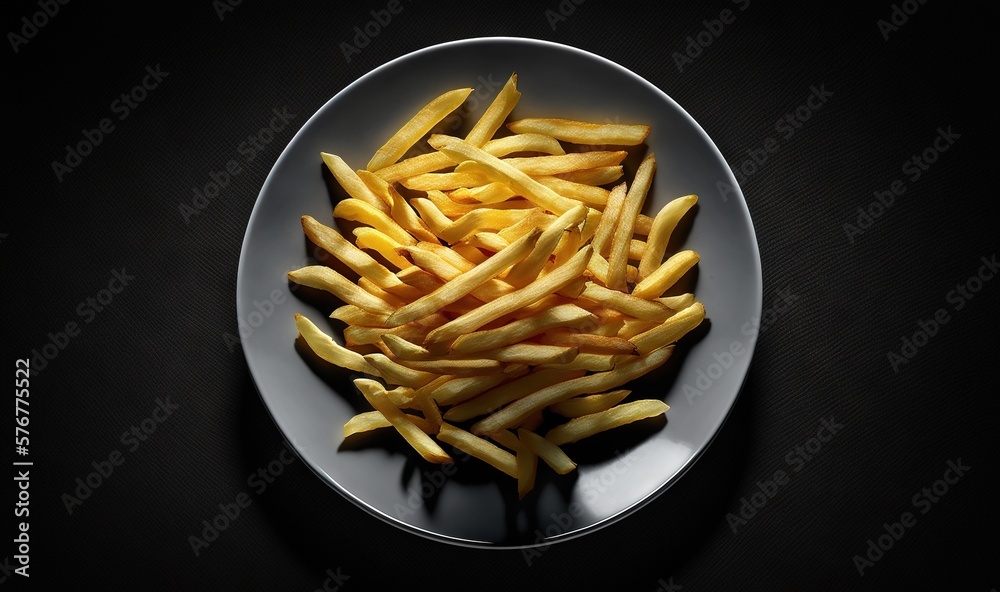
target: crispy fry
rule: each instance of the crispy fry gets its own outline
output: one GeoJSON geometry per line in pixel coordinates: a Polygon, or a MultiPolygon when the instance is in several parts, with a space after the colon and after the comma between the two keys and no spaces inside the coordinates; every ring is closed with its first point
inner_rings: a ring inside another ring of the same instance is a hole
{"type": "Polygon", "coordinates": [[[603,257],[610,252],[612,238],[627,192],[625,182],[613,187],[609,195],[607,205],[593,235],[592,243],[595,253],[603,257]]]}
{"type": "Polygon", "coordinates": [[[630,187],[623,202],[620,214],[612,236],[612,242],[609,260],[609,269],[606,283],[607,287],[624,292],[627,290],[626,281],[626,268],[629,252],[630,241],[634,232],[635,220],[641,210],[646,196],[651,183],[656,164],[654,154],[649,154],[642,162],[630,187]]]}
{"type": "Polygon", "coordinates": [[[367,227],[359,227],[352,230],[356,238],[356,243],[359,248],[373,250],[383,257],[386,261],[400,269],[405,269],[413,265],[397,254],[396,250],[403,246],[387,235],[373,228],[367,227]]]}
{"type": "Polygon", "coordinates": [[[330,292],[348,304],[353,304],[369,312],[376,313],[391,314],[395,309],[385,301],[372,295],[328,267],[320,266],[308,266],[288,273],[288,278],[298,284],[330,292]]]}
{"type": "Polygon", "coordinates": [[[464,102],[468,96],[474,89],[470,88],[451,90],[433,100],[425,106],[385,143],[375,154],[369,162],[366,168],[372,171],[376,171],[396,162],[422,137],[449,114],[464,102]]]}
{"type": "Polygon", "coordinates": [[[587,211],[586,205],[580,204],[574,208],[561,215],[541,233],[530,254],[514,265],[504,278],[507,283],[515,287],[520,288],[535,280],[559,242],[565,232],[584,221],[587,211]]]}
{"type": "Polygon", "coordinates": [[[322,224],[310,216],[302,216],[301,220],[304,231],[311,241],[336,257],[350,268],[361,276],[366,277],[382,288],[390,291],[400,289],[404,284],[389,270],[376,261],[366,253],[344,238],[336,230],[322,224]]]}
{"type": "Polygon", "coordinates": [[[515,456],[486,440],[447,423],[442,423],[438,436],[440,440],[449,444],[462,451],[488,463],[503,472],[516,479],[518,474],[515,456]]]}
{"type": "Polygon", "coordinates": [[[571,362],[580,352],[576,347],[545,345],[533,343],[518,343],[499,348],[476,353],[477,358],[492,359],[504,362],[513,363],[520,363],[535,366],[543,364],[559,364],[571,362]]]}
{"type": "Polygon", "coordinates": [[[661,263],[672,232],[681,218],[697,201],[697,195],[689,195],[672,200],[661,209],[654,218],[652,227],[649,232],[645,251],[642,256],[638,269],[640,281],[653,273],[661,263]]]}
{"type": "Polygon", "coordinates": [[[529,175],[554,175],[579,170],[619,165],[628,153],[624,151],[590,151],[565,154],[514,158],[507,158],[502,161],[529,175]]]}
{"type": "Polygon", "coordinates": [[[595,301],[626,314],[639,319],[662,322],[673,314],[674,310],[659,301],[640,298],[588,282],[581,296],[583,298],[595,301]]]}
{"type": "Polygon", "coordinates": [[[358,354],[337,344],[332,338],[324,333],[306,317],[300,314],[295,314],[295,322],[299,333],[313,352],[326,361],[343,368],[375,376],[381,376],[378,370],[358,354]]]}
{"type": "Polygon", "coordinates": [[[577,183],[595,186],[601,186],[616,182],[623,176],[623,168],[620,164],[616,166],[602,167],[591,169],[575,171],[559,174],[560,178],[577,183]]]}
{"type": "Polygon", "coordinates": [[[400,244],[407,245],[416,244],[416,239],[412,236],[387,214],[373,207],[366,202],[356,199],[346,199],[338,203],[334,210],[335,217],[359,222],[368,225],[385,234],[400,244]]]}
{"type": "Polygon", "coordinates": [[[650,130],[649,126],[643,125],[607,124],[599,124],[563,119],[527,118],[511,122],[507,125],[508,129],[515,133],[535,133],[548,135],[560,140],[580,144],[603,145],[637,145],[642,143],[648,135],[650,130]]]}
{"type": "Polygon", "coordinates": [[[383,354],[369,354],[363,357],[367,362],[377,369],[383,378],[389,383],[413,388],[417,388],[425,385],[438,376],[437,374],[415,370],[405,367],[391,360],[383,354]]]}
{"type": "Polygon", "coordinates": [[[705,316],[705,308],[700,302],[696,302],[687,308],[678,312],[657,327],[629,339],[636,347],[641,356],[649,352],[674,342],[699,325],[705,316]]]}
{"type": "Polygon", "coordinates": [[[375,195],[351,167],[344,162],[342,158],[336,155],[321,152],[321,157],[337,181],[344,189],[351,198],[357,199],[384,213],[389,212],[389,203],[375,195]]]}
{"type": "Polygon", "coordinates": [[[607,203],[610,191],[600,187],[577,183],[554,176],[544,175],[534,177],[540,183],[552,189],[562,196],[568,197],[585,203],[589,205],[601,208],[605,207],[607,203]]]}
{"type": "Polygon", "coordinates": [[[569,380],[537,391],[512,403],[494,414],[476,423],[472,429],[475,434],[487,433],[515,425],[531,414],[552,404],[569,399],[578,395],[602,392],[622,385],[661,366],[669,357],[673,350],[673,346],[668,346],[616,366],[613,370],[569,380]]]}
{"type": "Polygon", "coordinates": [[[659,297],[665,291],[675,284],[679,279],[699,261],[700,256],[696,251],[686,250],[678,253],[671,257],[648,276],[636,285],[632,292],[635,297],[650,299],[659,297]]]}
{"type": "Polygon", "coordinates": [[[544,460],[551,468],[559,474],[566,474],[576,469],[577,465],[562,450],[559,446],[553,443],[532,431],[522,428],[517,431],[519,440],[540,458],[544,460]]]}
{"type": "Polygon", "coordinates": [[[554,444],[559,445],[575,442],[586,437],[636,421],[665,413],[670,407],[663,402],[655,399],[645,399],[619,405],[608,410],[572,419],[565,424],[555,427],[547,433],[545,439],[554,444]]]}
{"type": "MultiPolygon", "coordinates": [[[[392,426],[391,422],[381,413],[377,411],[359,413],[351,418],[344,426],[344,438],[346,439],[355,434],[366,432],[385,427],[392,426]]],[[[425,418],[410,414],[404,414],[405,419],[412,423],[422,431],[428,434],[435,434],[438,428],[433,425],[425,418]]]]}
{"type": "Polygon", "coordinates": [[[499,348],[526,340],[553,328],[579,326],[584,323],[596,323],[596,318],[589,312],[575,305],[568,304],[545,309],[535,315],[513,321],[499,328],[473,332],[461,336],[454,341],[450,350],[452,354],[467,354],[499,348]]]}
{"type": "Polygon", "coordinates": [[[581,354],[637,355],[638,351],[636,346],[631,342],[625,339],[588,333],[558,332],[554,331],[545,334],[540,340],[543,344],[563,346],[576,347],[581,354]]]}
{"type": "Polygon", "coordinates": [[[547,364],[538,366],[538,369],[551,369],[569,371],[574,371],[581,370],[585,371],[602,372],[608,371],[614,369],[616,355],[607,354],[579,353],[574,359],[568,362],[560,364],[547,364]]]}
{"type": "Polygon", "coordinates": [[[550,406],[549,409],[568,418],[573,418],[591,414],[610,409],[619,403],[632,392],[628,390],[616,390],[606,393],[573,398],[550,406]]]}
{"type": "MultiPolygon", "coordinates": [[[[432,439],[423,431],[407,419],[405,415],[386,398],[383,392],[372,393],[367,390],[359,389],[375,410],[382,414],[415,450],[420,453],[423,458],[429,462],[442,464],[453,462],[452,458],[432,439]]],[[[355,384],[360,381],[368,379],[356,379],[355,384]]],[[[378,387],[382,387],[377,382],[378,387]]]]}
{"type": "Polygon", "coordinates": [[[503,367],[500,361],[488,359],[471,359],[437,358],[425,360],[412,360],[400,359],[394,360],[399,364],[412,369],[428,372],[438,375],[469,376],[479,376],[495,374],[503,367]]]}
{"type": "Polygon", "coordinates": [[[549,386],[582,376],[584,371],[568,371],[552,369],[553,370],[539,370],[493,389],[466,403],[454,406],[445,413],[445,418],[451,421],[463,421],[489,413],[503,406],[524,396],[549,386]]]}

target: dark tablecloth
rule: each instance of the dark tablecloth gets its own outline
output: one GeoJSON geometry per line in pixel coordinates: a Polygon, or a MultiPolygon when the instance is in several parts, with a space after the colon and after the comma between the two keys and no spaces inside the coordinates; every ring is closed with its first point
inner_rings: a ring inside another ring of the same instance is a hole
{"type": "MultiPolygon", "coordinates": [[[[39,355],[30,384],[30,453],[24,458],[5,446],[7,463],[30,460],[30,518],[30,525],[30,579],[14,574],[17,530],[5,535],[2,590],[34,582],[36,589],[179,590],[375,590],[418,585],[443,590],[860,590],[943,589],[987,592],[997,587],[996,433],[997,241],[996,195],[989,179],[996,169],[992,9],[938,2],[767,4],[753,0],[706,3],[543,2],[526,9],[476,3],[364,2],[131,3],[112,6],[44,1],[6,3],[6,189],[0,225],[4,366],[39,355]],[[236,272],[244,229],[263,180],[294,132],[330,97],[379,64],[428,45],[461,38],[498,35],[532,37],[573,45],[616,61],[666,91],[704,127],[740,178],[757,233],[763,266],[765,310],[784,294],[795,301],[767,318],[744,389],[726,425],[701,459],[675,486],[634,515],[582,538],[554,545],[529,563],[521,552],[457,548],[408,534],[361,511],[293,459],[266,488],[247,478],[282,456],[284,442],[256,392],[239,346],[235,299],[236,272]],[[180,209],[237,154],[247,163],[204,208],[180,209]],[[209,546],[194,554],[189,538],[224,509],[240,512],[209,546]],[[297,117],[269,141],[246,142],[283,107],[297,117]],[[386,16],[366,45],[355,30],[386,16]]],[[[8,392],[9,430],[14,431],[14,393],[8,392]]]]}

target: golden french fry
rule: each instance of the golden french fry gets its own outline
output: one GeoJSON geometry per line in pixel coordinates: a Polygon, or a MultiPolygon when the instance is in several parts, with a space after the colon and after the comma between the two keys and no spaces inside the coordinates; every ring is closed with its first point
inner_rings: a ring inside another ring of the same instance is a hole
{"type": "Polygon", "coordinates": [[[643,253],[638,268],[640,280],[649,276],[658,268],[661,263],[672,232],[681,218],[697,201],[697,195],[688,195],[673,200],[664,206],[653,219],[653,224],[646,243],[646,249],[643,253]]]}
{"type": "Polygon", "coordinates": [[[474,234],[464,241],[467,244],[476,248],[488,250],[494,252],[498,252],[506,248],[510,243],[495,233],[489,232],[480,232],[474,234]]]}
{"type": "Polygon", "coordinates": [[[447,136],[435,135],[428,140],[432,146],[457,161],[466,160],[473,160],[486,166],[491,180],[503,182],[529,200],[544,208],[557,214],[561,214],[570,209],[576,204],[573,200],[563,197],[533,179],[527,174],[496,157],[457,138],[447,136]]]}
{"type": "Polygon", "coordinates": [[[493,278],[506,268],[518,262],[530,253],[542,232],[537,231],[512,244],[483,263],[449,281],[437,290],[399,309],[389,316],[386,322],[391,325],[400,325],[424,317],[470,293],[478,286],[493,278]]]}
{"type": "Polygon", "coordinates": [[[616,390],[606,393],[573,398],[550,406],[549,409],[568,418],[573,418],[591,414],[610,409],[619,403],[632,392],[628,390],[616,390]]]}
{"type": "Polygon", "coordinates": [[[625,339],[590,333],[577,333],[558,331],[552,331],[544,335],[540,340],[542,344],[575,347],[583,354],[634,355],[638,355],[637,347],[631,342],[625,339]]]}
{"type": "Polygon", "coordinates": [[[522,94],[516,90],[517,74],[513,73],[487,109],[466,137],[466,141],[473,146],[481,146],[492,138],[516,105],[522,94]]]}
{"type": "Polygon", "coordinates": [[[356,199],[347,199],[339,202],[333,211],[335,217],[359,222],[368,225],[385,234],[400,244],[407,245],[416,244],[417,240],[387,214],[373,207],[366,202],[356,199]]]}
{"type": "Polygon", "coordinates": [[[322,224],[310,216],[302,216],[301,220],[304,231],[311,241],[333,255],[358,274],[371,280],[383,289],[390,291],[401,288],[404,284],[398,277],[366,253],[344,238],[334,229],[322,224]]]}
{"type": "Polygon", "coordinates": [[[622,338],[629,339],[659,326],[661,322],[638,319],[627,319],[619,330],[617,336],[622,338]]]}
{"type": "Polygon", "coordinates": [[[690,293],[668,297],[662,297],[655,299],[655,300],[676,311],[686,308],[692,304],[695,300],[694,295],[690,293]]]}
{"type": "Polygon", "coordinates": [[[662,322],[674,314],[674,310],[659,301],[640,298],[588,282],[581,296],[582,298],[592,300],[603,305],[639,319],[662,322]]]}
{"type": "Polygon", "coordinates": [[[567,304],[546,309],[533,316],[513,321],[499,328],[472,332],[457,338],[449,350],[454,354],[468,354],[495,349],[514,344],[530,338],[557,327],[577,327],[585,323],[596,323],[596,318],[589,312],[575,305],[567,304]]]}
{"type": "Polygon", "coordinates": [[[447,423],[442,423],[438,436],[440,440],[449,444],[460,450],[485,462],[516,479],[518,474],[515,456],[486,440],[447,423]]]}
{"type": "Polygon", "coordinates": [[[491,140],[483,146],[483,150],[494,156],[501,157],[520,152],[536,152],[549,155],[564,155],[565,151],[562,146],[556,139],[545,135],[528,133],[526,134],[518,134],[491,140]]]}
{"type": "MultiPolygon", "coordinates": [[[[407,419],[403,412],[393,405],[385,396],[384,391],[373,393],[364,389],[359,389],[375,410],[382,414],[415,450],[427,461],[441,464],[453,462],[452,458],[432,439],[418,427],[407,419]]],[[[368,379],[356,379],[355,384],[359,381],[368,379]]],[[[377,382],[378,387],[382,387],[377,382]]]]}
{"type": "Polygon", "coordinates": [[[622,204],[621,210],[612,237],[608,276],[606,284],[609,288],[625,292],[627,288],[626,281],[626,267],[628,259],[630,242],[634,232],[635,220],[641,210],[646,196],[651,183],[656,164],[654,154],[649,154],[642,162],[622,204]]]}
{"type": "Polygon", "coordinates": [[[329,318],[337,319],[350,325],[354,325],[370,327],[385,327],[385,321],[389,316],[386,314],[379,314],[371,313],[361,308],[354,305],[344,305],[334,310],[329,316],[329,318]]]}
{"type": "MultiPolygon", "coordinates": [[[[351,418],[344,426],[344,439],[348,438],[353,435],[385,427],[392,427],[391,422],[381,413],[377,411],[359,413],[351,418]]],[[[437,428],[433,425],[425,418],[410,414],[404,414],[405,419],[412,423],[422,431],[428,434],[433,434],[437,432],[437,428]]]]}
{"type": "Polygon", "coordinates": [[[571,361],[564,363],[556,363],[539,365],[537,369],[551,369],[567,371],[580,371],[605,372],[613,369],[615,365],[616,355],[606,354],[579,353],[571,361]]]}
{"type": "Polygon", "coordinates": [[[422,137],[449,114],[462,104],[474,89],[470,88],[451,90],[433,100],[424,107],[389,139],[375,154],[369,162],[366,168],[372,171],[376,171],[396,162],[422,137]]]}
{"type": "Polygon", "coordinates": [[[593,169],[575,171],[559,174],[560,178],[577,183],[595,186],[606,185],[618,181],[623,175],[623,168],[620,164],[616,166],[600,167],[593,169]]]}
{"type": "Polygon", "coordinates": [[[535,366],[546,364],[561,364],[570,362],[578,355],[579,351],[576,347],[545,345],[533,343],[517,343],[495,349],[479,352],[473,355],[485,359],[494,359],[502,362],[513,363],[520,363],[535,366]]]}
{"type": "Polygon", "coordinates": [[[413,388],[417,388],[425,385],[437,377],[437,374],[411,369],[394,362],[384,355],[385,354],[369,354],[363,357],[372,366],[377,369],[383,378],[389,383],[413,388]]]}
{"type": "MultiPolygon", "coordinates": [[[[474,206],[481,204],[495,204],[508,201],[517,195],[515,192],[504,184],[500,182],[492,182],[485,185],[469,188],[460,188],[452,191],[447,195],[453,201],[474,206]]],[[[473,210],[470,206],[469,211],[473,210]]]]}
{"type": "Polygon", "coordinates": [[[509,379],[510,377],[502,373],[496,373],[490,375],[466,377],[455,377],[433,390],[432,395],[440,405],[454,405],[475,397],[509,379]]]}
{"type": "Polygon", "coordinates": [[[426,360],[416,360],[396,359],[397,363],[406,367],[439,375],[468,376],[479,376],[496,374],[503,366],[500,361],[488,359],[471,359],[437,358],[426,360]]]}
{"type": "Polygon", "coordinates": [[[352,230],[356,238],[356,243],[359,248],[373,250],[383,257],[386,261],[400,269],[405,269],[413,265],[397,254],[396,250],[403,246],[387,235],[373,228],[367,227],[359,227],[352,230]]]}
{"type": "Polygon", "coordinates": [[[706,313],[704,306],[699,301],[670,317],[657,327],[629,339],[636,347],[641,356],[651,351],[677,341],[687,333],[699,325],[704,318],[706,313]]]}
{"type": "Polygon", "coordinates": [[[540,458],[541,458],[555,471],[559,474],[566,474],[574,470],[577,466],[563,450],[557,445],[553,443],[534,432],[520,427],[517,432],[519,440],[540,458]]]}
{"type": "Polygon", "coordinates": [[[512,166],[523,172],[533,176],[554,175],[579,170],[584,170],[599,167],[619,165],[628,153],[624,151],[593,151],[554,155],[507,158],[502,161],[512,166]]]}
{"type": "Polygon", "coordinates": [[[345,328],[344,333],[345,341],[352,345],[373,345],[379,343],[388,335],[395,335],[404,339],[417,340],[422,340],[432,328],[416,323],[411,323],[406,325],[391,327],[369,327],[354,325],[345,328]]]}
{"type": "Polygon", "coordinates": [[[531,414],[548,406],[571,398],[578,395],[602,392],[620,386],[661,366],[670,357],[674,346],[667,346],[618,365],[612,370],[569,380],[534,392],[516,401],[473,425],[472,432],[478,434],[487,433],[510,427],[525,419],[531,414]]]}
{"type": "Polygon", "coordinates": [[[534,488],[535,478],[537,470],[538,455],[527,446],[520,446],[516,451],[515,455],[518,481],[518,494],[520,500],[534,488]]]}
{"type": "Polygon", "coordinates": [[[396,222],[417,239],[427,241],[437,241],[436,237],[419,217],[406,199],[402,197],[394,187],[370,171],[361,170],[356,173],[371,190],[390,206],[389,214],[396,222]]]}
{"type": "Polygon", "coordinates": [[[552,189],[563,196],[583,202],[589,205],[603,208],[607,203],[610,191],[600,187],[572,182],[556,176],[543,175],[534,177],[540,183],[552,189]]]}
{"type": "Polygon", "coordinates": [[[351,198],[357,199],[384,213],[389,212],[389,204],[374,194],[351,167],[344,162],[342,158],[336,155],[321,152],[321,157],[337,181],[344,189],[351,198]]]}
{"type": "Polygon", "coordinates": [[[557,139],[578,144],[603,145],[637,145],[642,143],[649,134],[650,127],[645,125],[608,124],[600,124],[564,119],[527,118],[511,122],[507,125],[508,129],[515,133],[536,133],[551,136],[557,139]]]}
{"type": "Polygon", "coordinates": [[[586,217],[587,209],[582,203],[561,215],[541,233],[530,254],[515,264],[505,277],[504,281],[517,288],[523,287],[536,279],[565,232],[571,228],[582,223],[586,217]]]}
{"type": "Polygon", "coordinates": [[[463,334],[474,331],[487,323],[539,299],[564,287],[579,277],[590,259],[592,249],[588,245],[562,267],[526,286],[509,294],[505,295],[461,316],[428,334],[426,341],[430,343],[442,342],[452,340],[463,334]]]}
{"type": "Polygon", "coordinates": [[[399,182],[406,188],[417,191],[444,190],[449,190],[466,187],[476,187],[488,184],[491,180],[484,175],[477,172],[447,172],[443,173],[426,173],[403,179],[399,182]]]}
{"type": "Polygon", "coordinates": [[[633,290],[632,295],[641,298],[651,299],[659,297],[699,261],[700,256],[697,252],[690,250],[685,250],[674,255],[661,265],[652,273],[637,284],[633,290]]]}
{"type": "Polygon", "coordinates": [[[532,210],[516,209],[505,210],[501,209],[478,209],[462,216],[453,222],[440,233],[441,238],[451,243],[456,243],[473,234],[484,230],[496,232],[515,224],[529,215],[532,210]]]}
{"type": "Polygon", "coordinates": [[[608,410],[572,419],[568,422],[552,429],[546,434],[545,439],[554,444],[559,445],[575,442],[588,436],[633,422],[665,413],[670,408],[663,401],[652,399],[645,399],[619,405],[608,410]]]}
{"type": "Polygon", "coordinates": [[[625,182],[613,187],[609,195],[607,204],[593,235],[592,244],[595,254],[604,257],[606,253],[610,252],[612,238],[627,192],[625,182]]]}
{"type": "Polygon", "coordinates": [[[308,266],[288,273],[288,278],[295,283],[322,290],[332,293],[346,303],[355,305],[369,312],[376,313],[391,314],[395,309],[385,301],[371,294],[330,268],[322,266],[308,266]]]}
{"type": "Polygon", "coordinates": [[[509,403],[536,391],[583,375],[584,371],[544,370],[539,370],[483,393],[482,395],[465,403],[450,408],[445,414],[445,418],[451,421],[463,421],[489,413],[509,403]]]}
{"type": "Polygon", "coordinates": [[[341,367],[374,376],[381,376],[378,370],[368,362],[360,355],[338,344],[329,336],[323,332],[307,318],[300,314],[295,314],[295,322],[299,333],[313,352],[326,361],[341,367]]]}

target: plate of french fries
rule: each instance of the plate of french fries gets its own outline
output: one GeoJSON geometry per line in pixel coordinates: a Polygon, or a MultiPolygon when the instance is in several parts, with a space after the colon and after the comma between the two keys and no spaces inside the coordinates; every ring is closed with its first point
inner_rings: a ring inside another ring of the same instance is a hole
{"type": "Polygon", "coordinates": [[[379,67],[342,90],[302,127],[276,162],[255,204],[240,257],[237,310],[252,330],[241,332],[242,344],[257,389],[280,430],[302,459],[328,484],[369,512],[413,533],[456,544],[505,548],[545,545],[596,530],[648,504],[678,479],[714,439],[737,397],[752,358],[761,307],[761,272],[757,244],[747,206],[726,161],[699,125],[661,90],[619,65],[574,48],[529,39],[489,38],[453,42],[420,50],[379,67]]]}

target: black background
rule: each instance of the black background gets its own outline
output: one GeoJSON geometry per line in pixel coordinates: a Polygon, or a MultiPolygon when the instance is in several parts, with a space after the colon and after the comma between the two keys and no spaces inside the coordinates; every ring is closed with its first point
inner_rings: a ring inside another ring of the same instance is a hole
{"type": "MultiPolygon", "coordinates": [[[[341,49],[385,2],[244,2],[220,19],[210,0],[194,3],[67,4],[23,46],[3,49],[6,73],[6,189],[0,225],[4,363],[8,370],[74,320],[83,329],[31,382],[31,579],[38,590],[82,586],[113,590],[313,590],[323,586],[327,569],[349,576],[342,591],[431,584],[440,589],[654,590],[670,582],[684,590],[773,590],[950,589],[988,592],[1000,585],[997,569],[996,400],[997,281],[989,282],[958,312],[945,298],[997,252],[995,160],[994,10],[930,1],[885,39],[876,23],[894,12],[888,0],[853,9],[844,3],[612,3],[589,0],[551,27],[544,10],[560,10],[557,0],[523,9],[467,3],[403,2],[403,11],[348,64],[341,49]],[[407,534],[362,512],[296,461],[259,495],[246,477],[277,458],[284,444],[254,389],[241,349],[228,347],[224,334],[237,335],[235,272],[245,226],[263,180],[285,144],[314,111],[353,80],[392,58],[447,40],[492,35],[535,37],[573,45],[616,61],[666,91],[702,125],[735,170],[772,136],[780,148],[741,183],[756,227],[763,265],[765,308],[782,288],[798,297],[762,334],[745,388],[720,435],[685,478],[640,512],[590,535],[550,547],[529,564],[520,552],[457,548],[407,534]],[[285,106],[297,117],[209,205],[186,221],[178,209],[237,153],[239,144],[285,106]],[[972,468],[861,578],[852,561],[931,484],[957,459],[972,468]],[[791,468],[784,456],[816,435],[822,417],[845,426],[735,534],[726,519],[776,471],[791,468]],[[115,130],[60,183],[50,165],[104,117],[115,118],[115,130]],[[253,503],[197,558],[187,539],[244,490],[253,503]],[[116,448],[126,459],[70,516],[61,498],[116,448]],[[941,307],[951,318],[897,373],[886,358],[941,307]],[[896,179],[908,189],[852,243],[843,227],[896,179]],[[157,64],[170,75],[122,122],[109,106],[157,64]],[[900,167],[948,126],[961,137],[915,182],[900,167]],[[137,450],[128,451],[119,438],[166,397],[179,407],[137,450]],[[681,72],[673,57],[727,7],[737,18],[681,72]],[[774,122],[804,103],[814,84],[834,93],[788,140],[780,137],[774,122]],[[136,278],[87,324],[76,311],[123,267],[136,278]]],[[[4,2],[3,31],[14,32],[39,8],[32,2],[4,2]]],[[[4,573],[0,589],[14,589],[28,580],[4,573]]],[[[13,542],[0,549],[12,566],[13,542]]]]}

